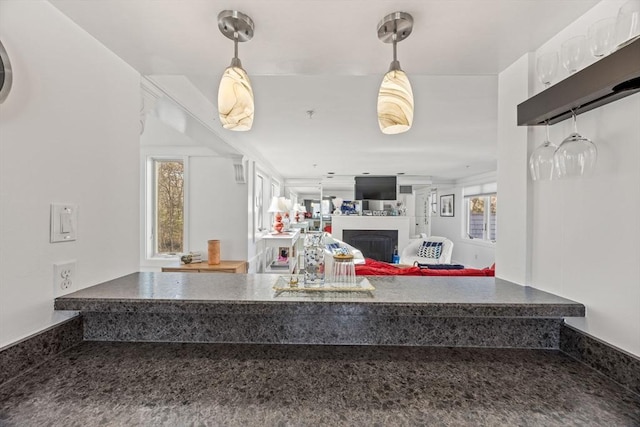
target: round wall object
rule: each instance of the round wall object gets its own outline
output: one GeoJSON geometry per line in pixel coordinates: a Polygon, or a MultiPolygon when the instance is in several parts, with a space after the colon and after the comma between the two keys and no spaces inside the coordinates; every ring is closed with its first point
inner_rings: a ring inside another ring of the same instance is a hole
{"type": "Polygon", "coordinates": [[[12,70],[8,55],[4,47],[0,41],[0,103],[3,103],[7,97],[12,85],[12,70]]]}

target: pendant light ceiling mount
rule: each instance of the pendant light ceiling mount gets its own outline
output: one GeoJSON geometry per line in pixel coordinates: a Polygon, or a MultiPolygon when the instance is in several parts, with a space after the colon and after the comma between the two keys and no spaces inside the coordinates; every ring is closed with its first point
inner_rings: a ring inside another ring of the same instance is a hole
{"type": "Polygon", "coordinates": [[[232,10],[224,10],[218,14],[218,26],[223,35],[232,40],[240,42],[245,42],[249,41],[253,38],[255,25],[252,19],[247,14],[232,10]]]}
{"type": "Polygon", "coordinates": [[[411,15],[405,12],[394,12],[384,17],[378,24],[378,37],[382,42],[387,43],[399,42],[407,38],[411,34],[413,26],[413,19],[411,15]]]}
{"type": "Polygon", "coordinates": [[[226,37],[234,41],[234,55],[230,65],[225,71],[221,80],[218,93],[218,110],[221,123],[225,129],[236,131],[247,131],[251,129],[254,117],[254,104],[253,93],[247,73],[242,67],[241,61],[238,57],[238,43],[250,41],[254,34],[254,23],[250,17],[240,12],[232,10],[224,10],[218,14],[218,26],[221,33],[226,37]]]}
{"type": "Polygon", "coordinates": [[[405,12],[394,12],[384,17],[378,24],[378,37],[382,42],[393,44],[393,60],[387,73],[384,78],[379,91],[377,106],[379,129],[386,134],[396,134],[408,131],[412,127],[414,103],[411,85],[397,58],[397,43],[404,40],[411,34],[413,27],[413,19],[411,15],[405,12]]]}

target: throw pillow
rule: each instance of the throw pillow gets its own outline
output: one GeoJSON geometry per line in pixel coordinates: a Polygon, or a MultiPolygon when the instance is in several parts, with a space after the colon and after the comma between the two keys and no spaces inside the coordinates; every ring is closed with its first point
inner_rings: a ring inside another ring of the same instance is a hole
{"type": "Polygon", "coordinates": [[[418,257],[437,259],[441,256],[443,242],[436,242],[424,241],[418,251],[418,257]]]}
{"type": "Polygon", "coordinates": [[[331,252],[333,252],[333,250],[338,249],[340,248],[340,244],[336,242],[334,243],[330,243],[326,244],[326,248],[331,252]]]}

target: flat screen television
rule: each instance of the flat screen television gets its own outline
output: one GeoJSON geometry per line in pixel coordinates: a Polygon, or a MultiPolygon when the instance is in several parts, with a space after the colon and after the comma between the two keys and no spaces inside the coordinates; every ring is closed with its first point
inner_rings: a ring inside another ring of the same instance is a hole
{"type": "Polygon", "coordinates": [[[355,195],[356,200],[396,200],[397,198],[396,192],[397,188],[396,176],[357,176],[355,179],[355,195]]]}

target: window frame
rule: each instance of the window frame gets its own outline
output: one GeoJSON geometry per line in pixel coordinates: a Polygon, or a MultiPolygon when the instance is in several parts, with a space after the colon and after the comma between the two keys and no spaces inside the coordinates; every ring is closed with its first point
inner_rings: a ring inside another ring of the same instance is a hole
{"type": "Polygon", "coordinates": [[[463,238],[471,242],[489,245],[495,245],[497,241],[497,199],[498,195],[497,192],[474,194],[464,195],[463,200],[464,211],[463,230],[463,238]],[[473,237],[470,234],[470,200],[474,198],[483,198],[486,207],[483,214],[483,238],[473,237]],[[495,196],[496,200],[496,209],[495,220],[496,226],[495,239],[490,239],[491,227],[491,198],[495,196]]]}
{"type": "Polygon", "coordinates": [[[183,166],[183,251],[188,250],[189,246],[189,157],[178,155],[147,155],[145,162],[145,222],[144,226],[145,234],[145,243],[144,247],[145,259],[150,260],[157,260],[178,259],[181,254],[166,254],[157,252],[157,189],[156,162],[161,161],[177,161],[182,162],[183,166]]]}
{"type": "Polygon", "coordinates": [[[436,188],[429,191],[429,197],[428,195],[430,209],[429,210],[429,216],[434,216],[438,214],[438,196],[436,188]]]}
{"type": "MultiPolygon", "coordinates": [[[[280,182],[272,177],[270,179],[270,196],[266,205],[270,206],[273,197],[281,197],[281,187],[280,182]]],[[[275,213],[268,213],[269,224],[266,230],[271,232],[272,227],[275,222],[275,213]]]]}
{"type": "Polygon", "coordinates": [[[256,168],[254,179],[254,235],[259,236],[269,229],[265,225],[265,214],[264,210],[265,202],[265,196],[264,192],[267,179],[266,173],[256,168]],[[260,191],[258,191],[258,183],[261,181],[260,191]]]}
{"type": "Polygon", "coordinates": [[[462,208],[464,213],[460,228],[462,238],[466,243],[489,247],[495,247],[498,236],[497,223],[498,219],[497,208],[498,188],[497,181],[492,180],[470,182],[466,185],[462,187],[462,208]],[[486,228],[483,232],[483,238],[471,238],[469,235],[469,215],[470,213],[469,200],[475,197],[484,197],[488,200],[484,201],[489,207],[485,212],[485,222],[486,228]],[[496,198],[496,214],[495,219],[496,229],[495,240],[489,240],[491,223],[490,217],[490,197],[494,195],[496,198]]]}

